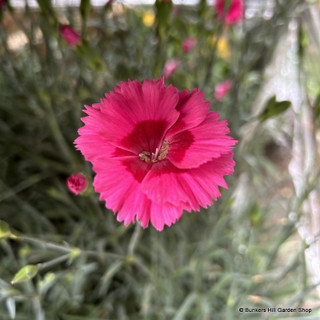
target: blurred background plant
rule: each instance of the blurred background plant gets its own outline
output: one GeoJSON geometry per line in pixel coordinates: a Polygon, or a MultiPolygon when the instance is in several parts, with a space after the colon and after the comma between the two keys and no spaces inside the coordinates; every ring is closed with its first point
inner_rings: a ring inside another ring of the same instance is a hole
{"type": "Polygon", "coordinates": [[[22,8],[7,0],[0,2],[0,142],[0,319],[57,319],[61,320],[128,319],[233,319],[319,319],[320,230],[319,191],[320,44],[319,2],[302,0],[248,0],[244,2],[244,14],[240,21],[225,25],[226,12],[219,18],[217,8],[203,0],[193,5],[176,4],[169,1],[158,0],[152,5],[129,5],[111,0],[100,6],[94,6],[87,0],[68,6],[58,7],[45,0],[38,0],[36,8],[25,1],[22,8]],[[199,213],[184,214],[178,223],[160,233],[152,228],[141,230],[138,225],[125,227],[106,209],[92,189],[92,170],[73,146],[81,120],[83,105],[95,103],[122,80],[162,77],[180,89],[201,88],[215,111],[228,120],[232,136],[240,140],[235,150],[236,166],[235,175],[228,177],[229,190],[223,190],[221,199],[210,208],[199,213]],[[238,308],[292,307],[312,308],[312,313],[239,313],[238,308]],[[89,187],[79,195],[86,183],[69,179],[79,172],[89,187]]]}

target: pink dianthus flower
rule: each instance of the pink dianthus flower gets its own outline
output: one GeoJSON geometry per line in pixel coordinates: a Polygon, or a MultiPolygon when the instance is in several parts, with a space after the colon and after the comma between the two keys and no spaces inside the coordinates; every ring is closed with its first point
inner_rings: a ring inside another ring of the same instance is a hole
{"type": "Polygon", "coordinates": [[[188,38],[187,38],[183,41],[182,46],[183,50],[185,53],[189,53],[193,48],[196,45],[197,41],[195,38],[190,37],[188,38]]]}
{"type": "Polygon", "coordinates": [[[93,164],[93,169],[96,173],[93,184],[95,191],[100,193],[100,199],[106,201],[106,207],[117,213],[117,219],[127,225],[139,220],[143,228],[147,227],[149,222],[160,232],[166,224],[170,226],[180,218],[184,211],[199,211],[201,206],[205,208],[220,196],[219,186],[228,188],[223,176],[232,174],[234,165],[232,149],[236,142],[232,137],[228,136],[229,131],[226,120],[218,120],[219,114],[209,110],[209,102],[203,99],[205,94],[196,89],[189,93],[186,89],[179,92],[173,85],[165,86],[163,78],[156,80],[140,82],[136,80],[121,83],[103,99],[92,107],[86,106],[87,117],[81,118],[85,125],[78,131],[80,136],[75,141],[76,147],[81,151],[85,158],[93,164]]]}
{"type": "Polygon", "coordinates": [[[63,25],[59,28],[61,36],[66,40],[71,47],[73,47],[76,45],[81,43],[81,38],[79,34],[69,25],[63,25]]]}
{"type": "Polygon", "coordinates": [[[229,3],[228,5],[228,0],[216,0],[215,5],[216,11],[217,9],[219,19],[221,19],[225,16],[225,23],[228,24],[234,24],[238,22],[243,20],[243,0],[229,0],[230,5],[229,3]],[[225,9],[226,4],[229,7],[225,9]],[[227,10],[227,12],[223,11],[227,10]]]}
{"type": "Polygon", "coordinates": [[[166,79],[170,77],[176,70],[179,66],[181,62],[177,59],[170,59],[165,65],[164,69],[163,74],[166,79]]]}
{"type": "Polygon", "coordinates": [[[76,173],[71,176],[67,178],[67,185],[70,191],[77,195],[84,191],[86,189],[87,185],[87,179],[83,174],[79,173],[76,173]]]}
{"type": "Polygon", "coordinates": [[[215,98],[220,101],[222,100],[232,87],[233,83],[231,80],[227,80],[223,82],[216,85],[215,90],[215,98]]]}

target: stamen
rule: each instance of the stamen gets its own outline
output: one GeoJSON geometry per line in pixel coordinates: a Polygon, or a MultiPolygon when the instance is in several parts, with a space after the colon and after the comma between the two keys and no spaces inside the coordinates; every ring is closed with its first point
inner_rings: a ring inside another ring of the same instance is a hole
{"type": "Polygon", "coordinates": [[[151,162],[154,163],[160,160],[161,160],[165,159],[168,153],[169,146],[169,142],[165,140],[166,141],[163,141],[161,148],[156,148],[155,152],[149,153],[151,152],[145,151],[144,151],[139,154],[139,158],[147,163],[151,162]]]}
{"type": "Polygon", "coordinates": [[[150,156],[150,152],[144,151],[139,154],[140,159],[148,163],[149,162],[151,161],[150,156]]]}
{"type": "Polygon", "coordinates": [[[165,159],[168,153],[169,146],[169,142],[165,140],[162,145],[160,149],[160,154],[158,158],[160,160],[161,160],[165,159]]]}
{"type": "Polygon", "coordinates": [[[159,151],[159,147],[158,149],[157,147],[155,153],[152,153],[152,159],[155,160],[157,159],[159,151]]]}

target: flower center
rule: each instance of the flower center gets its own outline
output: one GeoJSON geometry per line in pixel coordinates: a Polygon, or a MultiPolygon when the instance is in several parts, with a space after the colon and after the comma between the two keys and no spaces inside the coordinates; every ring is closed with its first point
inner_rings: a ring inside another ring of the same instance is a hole
{"type": "Polygon", "coordinates": [[[151,152],[146,151],[142,151],[139,155],[140,159],[148,163],[152,162],[153,163],[157,162],[157,161],[165,159],[168,153],[169,146],[169,142],[165,140],[164,140],[160,149],[158,148],[156,148],[155,152],[149,153],[151,152]]]}

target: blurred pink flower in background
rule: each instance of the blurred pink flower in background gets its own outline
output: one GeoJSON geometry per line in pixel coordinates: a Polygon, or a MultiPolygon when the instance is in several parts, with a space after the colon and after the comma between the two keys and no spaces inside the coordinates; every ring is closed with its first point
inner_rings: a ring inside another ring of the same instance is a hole
{"type": "Polygon", "coordinates": [[[238,22],[243,20],[243,0],[230,0],[231,2],[228,9],[226,13],[224,11],[226,10],[224,6],[228,5],[228,0],[216,0],[215,5],[215,7],[218,13],[218,17],[221,19],[225,16],[225,23],[228,24],[234,24],[238,22]]]}
{"type": "Polygon", "coordinates": [[[220,101],[222,100],[232,87],[233,83],[231,80],[227,80],[221,83],[216,85],[215,90],[215,98],[220,101]]]}
{"type": "Polygon", "coordinates": [[[93,184],[95,191],[100,193],[100,199],[106,201],[106,207],[117,213],[117,219],[127,225],[139,220],[144,228],[150,223],[159,231],[177,221],[185,211],[200,211],[200,206],[207,208],[221,195],[219,186],[228,188],[223,176],[232,174],[234,165],[232,148],[238,142],[228,135],[229,131],[226,120],[218,120],[219,114],[209,110],[210,104],[204,98],[204,93],[195,88],[192,92],[185,90],[179,92],[173,85],[165,86],[163,77],[162,79],[142,82],[136,81],[122,82],[100,102],[100,107],[85,106],[87,116],[81,119],[85,125],[78,131],[80,136],[75,140],[76,148],[81,151],[85,158],[93,164],[93,169],[96,173],[93,184]]]}
{"type": "Polygon", "coordinates": [[[81,43],[81,38],[79,34],[69,25],[63,25],[59,28],[61,36],[66,40],[71,47],[73,47],[76,45],[81,43]]]}
{"type": "Polygon", "coordinates": [[[198,41],[194,38],[190,37],[188,38],[187,38],[183,41],[182,46],[184,52],[187,53],[191,51],[196,44],[197,42],[198,41]]]}
{"type": "Polygon", "coordinates": [[[165,65],[164,69],[163,74],[166,79],[170,77],[176,70],[179,66],[181,62],[177,59],[170,59],[165,65]]]}
{"type": "Polygon", "coordinates": [[[0,0],[0,9],[2,9],[6,4],[6,0],[0,0]]]}
{"type": "Polygon", "coordinates": [[[87,179],[83,174],[79,173],[76,173],[71,176],[67,178],[67,185],[70,191],[77,195],[84,191],[86,189],[87,185],[88,184],[87,179]]]}

